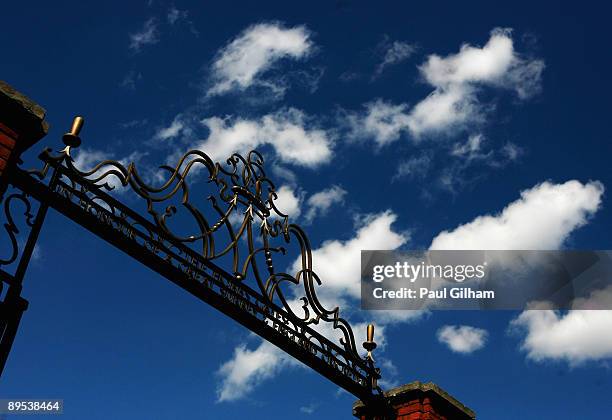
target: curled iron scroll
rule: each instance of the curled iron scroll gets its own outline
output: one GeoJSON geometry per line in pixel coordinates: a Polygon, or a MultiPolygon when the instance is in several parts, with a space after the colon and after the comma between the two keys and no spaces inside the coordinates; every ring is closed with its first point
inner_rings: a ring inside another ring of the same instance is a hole
{"type": "Polygon", "coordinates": [[[25,218],[25,222],[29,227],[33,227],[33,220],[34,216],[31,212],[32,208],[28,196],[23,192],[11,194],[4,199],[4,213],[5,219],[4,228],[9,239],[11,251],[8,257],[4,258],[0,256],[0,266],[12,264],[17,259],[19,252],[19,242],[17,236],[20,232],[12,212],[14,202],[21,202],[24,208],[23,214],[25,218]]]}
{"type": "MultiPolygon", "coordinates": [[[[339,343],[351,358],[359,359],[352,328],[346,320],[340,317],[339,308],[327,309],[318,299],[316,289],[322,282],[313,269],[312,252],[308,237],[298,225],[289,222],[289,216],[276,206],[278,195],[274,184],[265,174],[263,157],[256,151],[249,152],[245,157],[235,152],[223,164],[216,162],[200,150],[191,150],[181,157],[175,166],[161,166],[159,179],[164,179],[158,187],[148,183],[132,162],[126,165],[114,160],[105,160],[86,171],[75,166],[69,146],[59,155],[52,156],[49,150],[43,152],[43,160],[63,165],[69,174],[110,191],[117,185],[128,187],[146,202],[147,211],[160,231],[172,240],[191,247],[211,262],[223,257],[231,259],[231,271],[236,281],[245,281],[251,273],[262,296],[271,302],[279,304],[294,317],[308,324],[330,323],[333,329],[340,332],[339,343]],[[276,254],[286,254],[286,248],[290,243],[297,244],[300,253],[296,257],[300,267],[293,275],[277,270],[274,261],[276,254]],[[192,218],[198,229],[186,235],[176,233],[169,223],[178,210],[175,203],[177,199],[192,218]],[[214,185],[207,199],[211,208],[198,207],[190,195],[191,189],[188,179],[191,172],[193,178],[214,185]],[[292,286],[293,302],[285,296],[281,284],[292,286]],[[240,242],[246,240],[246,255],[241,257],[240,242]],[[239,221],[234,214],[241,215],[239,221]]],[[[48,170],[48,166],[35,173],[43,179],[48,170]]]]}

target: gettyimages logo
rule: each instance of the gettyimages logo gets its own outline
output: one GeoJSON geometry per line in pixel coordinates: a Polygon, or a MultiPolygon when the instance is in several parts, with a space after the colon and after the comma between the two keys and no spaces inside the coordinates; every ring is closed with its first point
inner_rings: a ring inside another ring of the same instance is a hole
{"type": "Polygon", "coordinates": [[[413,264],[406,261],[402,262],[397,262],[393,265],[374,265],[372,279],[375,282],[381,282],[388,278],[405,279],[413,283],[420,279],[436,279],[453,280],[457,282],[461,282],[471,279],[483,279],[486,274],[487,261],[477,265],[453,265],[427,264],[423,261],[418,264],[413,264]]]}
{"type": "Polygon", "coordinates": [[[571,309],[612,310],[612,251],[510,251],[439,250],[406,252],[392,251],[362,251],[361,271],[361,309],[405,309],[409,310],[430,309],[502,309],[513,310],[536,309],[571,309]]]}

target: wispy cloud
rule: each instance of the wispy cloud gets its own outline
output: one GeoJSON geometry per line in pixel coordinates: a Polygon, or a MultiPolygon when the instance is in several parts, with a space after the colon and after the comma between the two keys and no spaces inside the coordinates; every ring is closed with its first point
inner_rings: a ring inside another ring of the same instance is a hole
{"type": "Polygon", "coordinates": [[[416,46],[407,42],[397,41],[390,42],[386,37],[377,48],[383,51],[382,61],[377,66],[374,73],[373,78],[376,78],[380,76],[386,68],[400,63],[406,60],[413,55],[416,50],[416,46]]]}
{"type": "Polygon", "coordinates": [[[189,10],[181,10],[177,8],[173,5],[171,5],[168,10],[166,15],[166,19],[169,25],[173,26],[181,24],[186,25],[187,27],[194,36],[199,36],[199,32],[196,28],[193,22],[190,18],[189,10]]]}
{"type": "Polygon", "coordinates": [[[477,134],[469,137],[467,142],[462,144],[460,143],[456,143],[453,148],[451,152],[452,155],[465,158],[469,160],[476,159],[488,156],[488,154],[481,153],[483,138],[482,134],[477,134]]]}
{"type": "MultiPolygon", "coordinates": [[[[74,152],[74,166],[83,171],[89,171],[102,162],[108,160],[115,160],[126,167],[131,163],[137,164],[148,154],[145,152],[135,151],[125,156],[118,158],[111,153],[99,150],[84,148],[80,148],[74,152]]],[[[98,185],[106,183],[112,188],[115,193],[123,193],[130,190],[128,188],[124,188],[119,178],[111,174],[99,182],[98,185]]],[[[141,174],[145,180],[149,181],[153,180],[152,172],[145,171],[141,174]]],[[[103,174],[108,168],[103,167],[98,171],[90,176],[93,178],[103,174]]]]}
{"type": "Polygon", "coordinates": [[[277,23],[262,23],[248,27],[233,40],[219,51],[211,67],[211,85],[207,92],[208,96],[221,95],[234,90],[243,91],[252,86],[260,86],[271,90],[280,95],[284,94],[285,86],[279,81],[262,79],[261,77],[279,61],[285,58],[301,59],[309,55],[313,47],[309,31],[303,26],[289,28],[277,23]]]}
{"type": "Polygon", "coordinates": [[[310,403],[310,404],[303,406],[300,407],[300,412],[306,414],[310,415],[314,413],[318,407],[318,404],[314,403],[310,403]]]}
{"type": "Polygon", "coordinates": [[[187,10],[181,10],[177,9],[173,4],[168,10],[167,15],[167,20],[170,25],[173,25],[178,22],[187,19],[189,14],[187,10]]]}
{"type": "Polygon", "coordinates": [[[261,341],[258,347],[254,350],[250,350],[244,345],[237,347],[234,351],[233,357],[222,365],[217,371],[217,375],[221,378],[221,382],[217,390],[217,400],[220,402],[227,402],[237,400],[242,398],[249,394],[257,385],[273,377],[285,368],[292,366],[300,366],[299,362],[273,345],[265,341],[261,341]]]}
{"type": "Polygon", "coordinates": [[[202,124],[210,130],[208,137],[195,146],[199,149],[204,151],[214,160],[225,159],[235,152],[244,153],[265,145],[270,145],[281,162],[308,167],[315,167],[329,161],[332,155],[333,134],[317,126],[314,121],[301,111],[293,108],[288,108],[266,115],[257,120],[237,118],[225,118],[213,117],[202,119],[202,124]]]}
{"type": "Polygon", "coordinates": [[[159,40],[159,36],[158,29],[157,19],[153,18],[149,18],[144,24],[142,28],[139,31],[129,34],[129,48],[133,51],[137,53],[141,51],[144,46],[156,44],[159,40]]]}
{"type": "Polygon", "coordinates": [[[141,73],[134,70],[132,70],[127,73],[123,79],[120,84],[120,86],[129,90],[135,90],[137,82],[141,81],[142,79],[142,75],[141,73]]]}
{"type": "Polygon", "coordinates": [[[305,222],[310,223],[318,216],[324,216],[333,205],[342,203],[347,193],[344,189],[337,185],[330,186],[331,187],[318,192],[310,196],[307,201],[308,209],[305,216],[305,222]]]}
{"type": "Polygon", "coordinates": [[[479,133],[470,135],[466,141],[453,143],[444,159],[445,165],[437,168],[435,174],[430,174],[438,178],[434,184],[447,191],[456,194],[460,188],[470,184],[486,176],[485,169],[501,169],[518,160],[525,153],[522,148],[511,142],[496,147],[489,145],[490,141],[483,135],[479,133]]]}
{"type": "Polygon", "coordinates": [[[160,140],[167,140],[172,139],[180,135],[187,127],[180,114],[177,115],[169,126],[162,127],[157,130],[154,135],[154,138],[160,140]]]}
{"type": "Polygon", "coordinates": [[[419,156],[412,157],[399,163],[395,174],[391,180],[394,181],[403,178],[424,178],[427,174],[432,164],[432,157],[429,153],[424,153],[419,156]]]}
{"type": "Polygon", "coordinates": [[[377,99],[364,105],[365,111],[356,113],[347,113],[346,118],[350,131],[350,137],[360,139],[371,139],[379,146],[384,146],[397,140],[399,140],[403,132],[407,130],[410,122],[410,118],[408,112],[409,108],[407,104],[400,104],[396,105],[381,99],[377,99]]]}
{"type": "Polygon", "coordinates": [[[145,119],[135,119],[127,121],[118,124],[119,128],[124,129],[128,129],[143,126],[147,124],[149,120],[145,119]]]}

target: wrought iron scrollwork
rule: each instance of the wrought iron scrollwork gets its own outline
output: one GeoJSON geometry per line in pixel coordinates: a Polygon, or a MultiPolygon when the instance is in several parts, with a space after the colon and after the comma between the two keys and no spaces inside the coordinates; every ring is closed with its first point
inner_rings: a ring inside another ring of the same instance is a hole
{"type": "Polygon", "coordinates": [[[191,246],[199,244],[197,248],[204,258],[213,261],[228,254],[232,254],[232,269],[237,281],[244,281],[250,272],[254,277],[261,294],[271,301],[277,299],[287,311],[309,324],[316,324],[322,321],[329,322],[342,333],[341,345],[348,352],[358,356],[353,332],[348,322],[339,316],[339,308],[326,309],[317,297],[316,286],[323,283],[313,269],[311,245],[304,231],[297,225],[289,222],[289,216],[276,206],[278,195],[274,184],[265,174],[263,157],[256,151],[252,151],[245,157],[235,153],[227,159],[225,167],[213,161],[208,155],[198,150],[192,150],[182,156],[175,167],[161,166],[163,173],[167,174],[167,178],[159,188],[144,181],[133,162],[126,166],[117,161],[107,160],[100,162],[91,169],[83,171],[76,167],[68,150],[60,157],[69,171],[109,191],[115,189],[113,177],[146,201],[148,212],[159,229],[174,240],[191,246]],[[217,219],[212,220],[191,201],[189,179],[190,172],[207,170],[206,179],[217,187],[217,192],[207,197],[217,219]],[[158,209],[159,205],[178,196],[181,204],[190,213],[199,230],[189,235],[179,235],[169,225],[169,221],[177,212],[176,206],[170,205],[158,209]],[[286,252],[284,246],[294,240],[299,244],[301,269],[294,274],[278,271],[274,264],[273,254],[286,252]],[[281,282],[303,286],[303,296],[299,297],[303,314],[296,314],[280,286],[281,282]],[[248,254],[241,260],[239,245],[242,238],[246,239],[248,254]],[[231,223],[232,214],[244,214],[240,223],[231,223]],[[264,255],[265,267],[260,267],[257,261],[258,255],[264,255]],[[264,246],[256,246],[258,236],[264,246]],[[272,245],[279,240],[283,242],[277,246],[272,245]]]}
{"type": "Polygon", "coordinates": [[[11,250],[9,254],[6,258],[0,257],[0,266],[5,265],[9,265],[16,261],[19,254],[19,245],[17,236],[20,232],[20,231],[11,211],[12,205],[15,201],[21,202],[25,209],[23,214],[25,218],[25,223],[31,228],[33,225],[33,220],[34,216],[31,212],[32,208],[29,198],[26,193],[22,192],[9,194],[4,201],[4,214],[6,222],[4,224],[4,228],[10,242],[10,246],[11,250]]]}
{"type": "MultiPolygon", "coordinates": [[[[254,150],[243,156],[234,152],[222,165],[200,150],[192,150],[183,155],[175,166],[161,166],[156,178],[160,185],[156,185],[140,173],[134,163],[125,164],[115,160],[105,160],[88,169],[77,168],[71,151],[80,145],[78,134],[82,125],[75,120],[72,130],[64,136],[65,149],[55,155],[48,148],[39,156],[46,165],[40,170],[28,172],[41,180],[46,178],[51,167],[57,182],[52,182],[54,191],[72,199],[77,195],[82,206],[95,209],[96,218],[109,217],[108,223],[117,225],[127,236],[134,235],[144,237],[142,244],[156,254],[160,252],[177,261],[187,274],[200,270],[200,263],[193,263],[194,255],[206,262],[217,264],[231,274],[231,283],[243,285],[252,279],[255,286],[247,289],[238,287],[229,294],[244,294],[244,303],[254,311],[267,311],[266,306],[283,309],[282,319],[288,334],[294,334],[302,347],[309,346],[330,358],[329,362],[337,370],[353,376],[361,387],[380,390],[375,381],[379,376],[370,352],[364,359],[359,355],[351,326],[340,314],[340,308],[327,309],[317,297],[317,288],[323,284],[313,268],[313,256],[310,242],[305,232],[277,207],[278,193],[274,183],[266,176],[263,156],[254,150]],[[150,221],[122,214],[123,204],[102,199],[97,191],[107,190],[111,195],[118,187],[129,189],[144,201],[150,221]],[[279,269],[276,256],[288,256],[289,245],[298,249],[292,274],[279,269]],[[335,344],[308,326],[326,324],[339,337],[335,344]],[[197,199],[202,199],[200,192],[192,198],[192,186],[202,187],[204,180],[214,188],[205,196],[207,204],[203,207],[197,199]],[[174,223],[178,212],[188,213],[191,229],[185,233],[185,223],[174,223]],[[194,180],[200,181],[196,186],[190,183],[194,180]],[[372,381],[366,385],[364,378],[372,381]],[[134,230],[138,224],[142,229],[134,230]]],[[[223,288],[232,288],[232,284],[224,284],[223,288]]],[[[15,229],[12,223],[8,233],[15,229]]],[[[262,317],[271,318],[267,313],[262,317]]]]}

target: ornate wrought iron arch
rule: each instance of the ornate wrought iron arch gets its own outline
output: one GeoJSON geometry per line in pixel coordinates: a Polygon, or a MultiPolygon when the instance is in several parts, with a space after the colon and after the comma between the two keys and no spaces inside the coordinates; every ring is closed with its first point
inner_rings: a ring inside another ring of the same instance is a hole
{"type": "Polygon", "coordinates": [[[0,277],[18,297],[23,310],[28,303],[19,296],[22,280],[48,208],[53,208],[274,344],[365,402],[380,402],[382,391],[377,383],[380,373],[370,353],[376,346],[373,340],[373,327],[368,327],[367,356],[360,357],[351,325],[340,316],[339,308],[328,309],[317,298],[317,288],[323,283],[314,271],[310,243],[304,231],[275,205],[278,195],[274,184],[265,174],[263,157],[254,150],[245,157],[234,153],[221,165],[200,150],[192,150],[182,156],[174,167],[161,166],[160,186],[153,186],[139,173],[135,164],[104,160],[85,172],[75,167],[72,152],[82,144],[79,134],[84,120],[77,116],[70,132],[63,136],[65,147],[59,154],[46,149],[39,156],[43,163],[42,169],[27,171],[16,166],[8,174],[8,181],[16,190],[4,198],[5,229],[11,249],[7,257],[0,256],[0,277]],[[213,186],[207,198],[209,205],[206,209],[194,203],[190,175],[213,186]],[[112,191],[118,186],[131,190],[145,205],[146,217],[129,207],[112,191]],[[294,274],[280,270],[274,256],[286,255],[289,245],[298,245],[294,274]],[[13,215],[18,203],[24,212],[25,223],[31,230],[25,246],[21,247],[17,238],[20,228],[13,215]],[[171,225],[180,210],[185,211],[197,231],[182,235],[171,225]],[[35,217],[32,213],[32,198],[41,203],[35,217]],[[288,287],[292,295],[287,295],[282,287],[288,287]]]}

